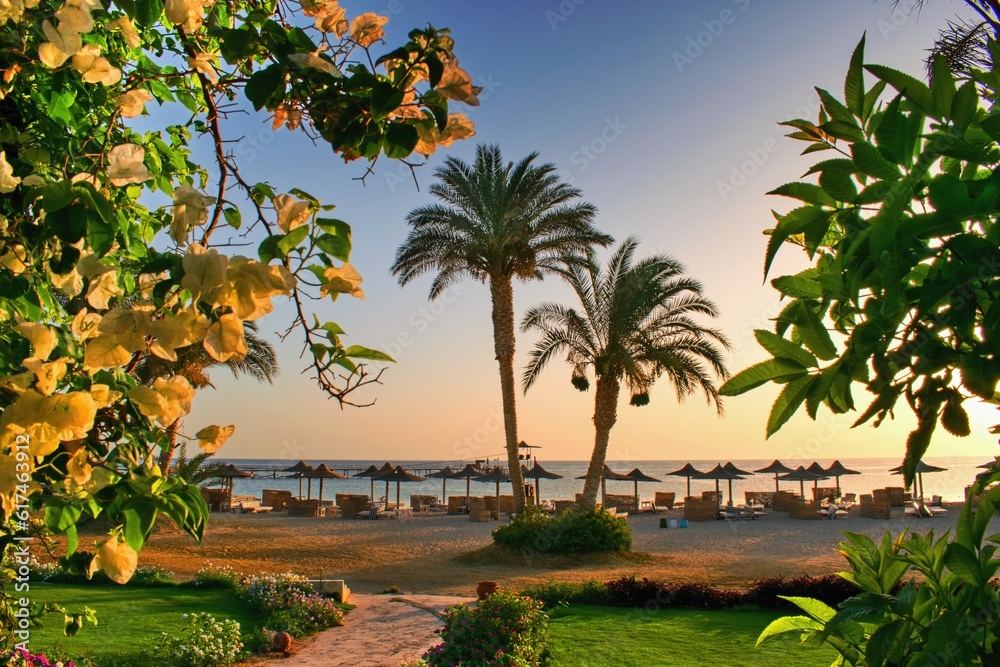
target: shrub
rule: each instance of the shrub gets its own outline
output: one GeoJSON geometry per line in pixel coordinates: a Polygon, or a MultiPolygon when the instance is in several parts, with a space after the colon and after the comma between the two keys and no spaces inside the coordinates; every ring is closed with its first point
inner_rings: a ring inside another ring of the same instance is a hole
{"type": "Polygon", "coordinates": [[[231,567],[227,565],[221,566],[216,566],[209,563],[197,572],[193,582],[196,587],[208,589],[227,589],[234,590],[238,588],[243,577],[243,575],[237,572],[231,567]]]}
{"type": "MultiPolygon", "coordinates": [[[[82,585],[86,584],[103,585],[119,585],[112,582],[103,571],[97,571],[89,578],[85,575],[67,570],[60,562],[52,562],[42,563],[33,559],[30,563],[32,580],[48,583],[82,585]]],[[[147,587],[172,585],[176,583],[172,572],[156,566],[139,566],[129,580],[126,585],[143,586],[147,587]]]]}
{"type": "Polygon", "coordinates": [[[444,612],[445,626],[441,632],[442,643],[426,652],[423,657],[429,667],[453,667],[457,665],[474,665],[482,667],[535,667],[543,664],[548,654],[549,635],[546,616],[539,601],[510,591],[498,590],[473,608],[461,604],[444,612]]]}
{"type": "Polygon", "coordinates": [[[317,593],[306,577],[290,573],[251,577],[245,587],[241,588],[238,596],[247,604],[251,611],[260,617],[264,626],[270,630],[287,632],[294,637],[299,637],[342,624],[343,613],[334,601],[317,593]]]}
{"type": "Polygon", "coordinates": [[[740,591],[720,589],[701,583],[671,584],[645,578],[639,580],[632,576],[606,583],[613,604],[628,607],[644,607],[648,609],[669,608],[723,609],[745,605],[745,595],[740,591]]]}
{"type": "Polygon", "coordinates": [[[198,613],[186,616],[188,623],[180,636],[169,636],[163,632],[164,640],[163,645],[154,647],[154,654],[157,660],[156,664],[166,667],[209,667],[233,665],[242,651],[243,645],[240,635],[240,624],[233,620],[218,621],[207,613],[198,613]]]}
{"type": "Polygon", "coordinates": [[[522,590],[522,594],[541,601],[546,609],[550,609],[562,604],[607,605],[612,605],[612,597],[606,585],[595,580],[590,580],[582,582],[568,582],[552,581],[537,585],[528,587],[522,590]]]}
{"type": "Polygon", "coordinates": [[[512,549],[561,554],[606,551],[627,551],[631,549],[632,532],[624,516],[612,515],[601,509],[584,512],[568,511],[556,517],[551,517],[537,508],[528,507],[514,517],[509,524],[500,526],[493,530],[493,539],[496,544],[512,549]]]}
{"type": "Polygon", "coordinates": [[[841,577],[834,575],[827,575],[822,577],[811,577],[807,576],[791,579],[780,577],[755,581],[744,597],[747,604],[770,609],[790,609],[796,607],[778,596],[807,597],[819,600],[832,607],[838,607],[841,602],[855,596],[858,592],[858,588],[841,577]]]}
{"type": "Polygon", "coordinates": [[[9,653],[0,654],[0,666],[5,667],[75,667],[74,662],[49,659],[45,654],[32,654],[24,650],[15,650],[9,653]]]}

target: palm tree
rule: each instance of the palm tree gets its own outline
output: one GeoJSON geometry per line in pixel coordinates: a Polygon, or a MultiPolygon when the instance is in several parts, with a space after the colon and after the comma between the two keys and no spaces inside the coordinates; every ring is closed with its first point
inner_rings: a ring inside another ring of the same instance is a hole
{"type": "Polygon", "coordinates": [[[591,226],[597,210],[591,204],[576,201],[582,192],[558,180],[554,164],[535,165],[536,152],[517,163],[504,163],[499,146],[478,145],[473,165],[451,156],[435,173],[438,180],[429,190],[440,202],[411,210],[406,221],[412,228],[405,242],[398,248],[392,270],[402,286],[426,272],[437,271],[429,292],[432,300],[462,278],[469,277],[490,285],[495,354],[499,365],[508,465],[517,509],[523,507],[524,498],[518,451],[513,361],[515,348],[515,328],[512,279],[538,279],[558,266],[558,258],[567,253],[587,253],[593,245],[608,245],[612,239],[591,226]]]}
{"type": "MultiPolygon", "coordinates": [[[[191,345],[177,352],[177,361],[172,361],[149,355],[137,364],[135,373],[141,382],[150,383],[160,377],[183,376],[196,390],[213,385],[207,372],[212,366],[221,365],[229,369],[236,379],[245,374],[260,382],[272,383],[279,371],[277,356],[273,345],[259,336],[256,322],[244,321],[244,334],[248,352],[241,360],[233,357],[225,362],[219,362],[208,354],[202,345],[191,345]]],[[[160,452],[159,465],[164,474],[168,472],[176,449],[180,423],[179,418],[166,428],[167,444],[160,452]]]]}
{"type": "Polygon", "coordinates": [[[641,407],[649,402],[649,390],[660,376],[666,375],[674,386],[679,401],[700,388],[721,416],[723,409],[711,374],[723,380],[728,376],[720,348],[729,349],[729,342],[720,331],[699,325],[693,315],[719,316],[715,305],[702,296],[702,284],[683,275],[683,266],[666,255],[656,255],[633,265],[633,256],[639,240],[630,236],[613,254],[603,274],[592,252],[582,266],[579,261],[569,262],[561,273],[578,296],[583,311],[548,302],[528,310],[522,323],[522,331],[537,330],[543,335],[532,351],[522,380],[526,392],[552,357],[563,352],[572,368],[571,383],[582,392],[589,388],[588,369],[592,367],[597,383],[594,414],[595,442],[586,478],[581,505],[586,510],[595,507],[611,431],[617,419],[617,407],[621,383],[625,383],[631,395],[630,404],[641,407]]]}
{"type": "MultiPolygon", "coordinates": [[[[928,79],[932,72],[934,59],[938,55],[943,55],[954,73],[967,74],[973,69],[990,69],[992,65],[992,56],[988,44],[989,40],[1000,40],[1000,0],[963,0],[980,18],[971,21],[962,19],[948,22],[948,27],[939,30],[938,36],[925,61],[928,79]]],[[[919,11],[925,0],[918,0],[910,11],[919,11]]],[[[899,4],[899,0],[895,0],[894,6],[899,4]]]]}
{"type": "Polygon", "coordinates": [[[190,458],[187,458],[187,444],[183,442],[177,448],[178,456],[173,465],[173,475],[190,484],[200,486],[206,486],[220,479],[219,474],[220,469],[225,465],[219,462],[205,463],[214,455],[206,452],[201,452],[190,458]]]}

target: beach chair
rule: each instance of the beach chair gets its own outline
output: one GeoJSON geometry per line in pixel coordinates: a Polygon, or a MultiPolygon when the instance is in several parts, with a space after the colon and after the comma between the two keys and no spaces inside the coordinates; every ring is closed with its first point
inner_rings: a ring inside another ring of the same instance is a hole
{"type": "Polygon", "coordinates": [[[836,504],[830,504],[817,511],[823,517],[833,519],[841,517],[845,517],[849,515],[849,511],[841,509],[836,504]]]}
{"type": "Polygon", "coordinates": [[[904,516],[919,518],[930,518],[934,516],[932,512],[931,512],[923,505],[914,500],[915,501],[910,501],[910,506],[904,508],[904,516]]]}

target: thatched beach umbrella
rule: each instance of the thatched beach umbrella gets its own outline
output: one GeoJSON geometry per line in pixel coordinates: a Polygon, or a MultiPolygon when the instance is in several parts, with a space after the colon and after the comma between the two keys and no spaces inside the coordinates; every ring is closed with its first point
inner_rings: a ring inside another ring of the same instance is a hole
{"type": "MultiPolygon", "coordinates": [[[[609,466],[605,464],[602,472],[601,479],[602,505],[606,505],[606,481],[610,480],[615,481],[631,481],[631,478],[611,470],[609,466]]],[[[587,474],[579,476],[575,479],[587,479],[587,474]]]]}
{"type": "Polygon", "coordinates": [[[687,497],[691,497],[691,490],[690,483],[692,478],[699,479],[704,473],[696,469],[688,462],[684,467],[675,471],[667,473],[668,476],[672,476],[687,477],[687,497]]]}
{"type": "Polygon", "coordinates": [[[792,472],[792,469],[784,465],[778,460],[774,460],[770,465],[754,471],[756,473],[773,473],[775,480],[775,491],[779,492],[779,482],[778,475],[792,472]]]}
{"type": "Polygon", "coordinates": [[[443,502],[447,503],[446,485],[448,479],[453,477],[454,473],[450,466],[447,466],[439,471],[427,475],[428,478],[438,478],[442,479],[442,498],[443,502]]]}
{"type": "Polygon", "coordinates": [[[835,477],[838,490],[840,490],[840,477],[846,475],[857,475],[861,474],[860,471],[849,469],[842,465],[839,460],[836,460],[824,470],[827,475],[835,477]]]}
{"type": "Polygon", "coordinates": [[[540,500],[540,491],[539,480],[543,478],[548,479],[560,479],[564,476],[555,473],[549,472],[536,462],[533,467],[529,469],[522,465],[522,479],[533,479],[535,483],[536,502],[540,500]]]}
{"type": "MultiPolygon", "coordinates": [[[[382,480],[388,475],[390,475],[394,472],[395,468],[390,462],[386,462],[373,474],[373,479],[382,480]]],[[[385,480],[386,484],[385,496],[387,505],[389,500],[389,480],[385,480]]]]}
{"type": "Polygon", "coordinates": [[[375,477],[379,472],[379,468],[373,464],[364,470],[352,476],[356,478],[362,478],[367,477],[371,479],[371,500],[374,501],[374,483],[375,477]]]}
{"type": "Polygon", "coordinates": [[[475,478],[477,481],[490,483],[491,482],[496,484],[497,519],[499,519],[500,513],[500,497],[499,488],[501,483],[508,483],[511,481],[508,475],[498,468],[496,468],[486,474],[482,474],[475,478]]]}
{"type": "Polygon", "coordinates": [[[305,463],[304,460],[300,460],[299,462],[292,466],[281,470],[284,472],[293,473],[292,477],[298,478],[299,482],[299,491],[298,496],[301,500],[302,490],[302,485],[303,473],[310,472],[313,470],[312,466],[305,463]]]}
{"type": "Polygon", "coordinates": [[[994,460],[989,462],[976,466],[977,468],[989,470],[993,469],[997,465],[997,461],[994,460]]]}
{"type": "Polygon", "coordinates": [[[636,468],[625,475],[627,477],[631,479],[634,483],[635,506],[638,512],[639,505],[638,482],[662,482],[658,479],[645,474],[640,469],[636,468]]]}
{"type": "Polygon", "coordinates": [[[322,505],[323,495],[323,485],[325,479],[345,479],[346,476],[331,469],[324,463],[316,467],[311,473],[307,473],[310,479],[314,478],[318,478],[320,483],[319,492],[319,501],[322,505]]]}
{"type": "MultiPolygon", "coordinates": [[[[915,472],[917,473],[918,491],[921,501],[924,497],[924,488],[922,478],[922,473],[929,473],[946,471],[947,469],[925,463],[921,460],[917,464],[915,472]]],[[[894,474],[903,474],[904,465],[901,465],[889,470],[894,474]]]]}
{"type": "Polygon", "coordinates": [[[801,465],[794,470],[786,474],[779,476],[779,480],[800,481],[800,494],[805,501],[804,486],[804,481],[813,481],[817,487],[819,479],[828,479],[827,475],[811,472],[801,465]]]}
{"type": "Polygon", "coordinates": [[[224,486],[228,491],[228,501],[231,506],[232,502],[233,488],[235,478],[248,478],[253,477],[253,473],[241,470],[232,464],[226,464],[219,468],[215,476],[224,480],[224,486]]]}
{"type": "Polygon", "coordinates": [[[471,479],[479,477],[483,475],[482,471],[477,469],[474,465],[470,463],[458,471],[454,472],[453,478],[465,478],[467,481],[466,508],[470,503],[470,485],[471,479]]]}
{"type": "Polygon", "coordinates": [[[391,472],[380,475],[379,479],[385,480],[386,482],[395,481],[397,489],[397,498],[396,509],[398,510],[401,506],[400,486],[402,482],[421,482],[426,479],[407,471],[401,466],[396,466],[391,472]]]}
{"type": "Polygon", "coordinates": [[[724,479],[729,481],[729,504],[732,505],[732,488],[731,481],[735,479],[738,480],[743,479],[743,477],[735,473],[729,471],[720,463],[713,469],[700,475],[699,479],[714,479],[716,483],[716,492],[721,498],[720,480],[724,479]]]}

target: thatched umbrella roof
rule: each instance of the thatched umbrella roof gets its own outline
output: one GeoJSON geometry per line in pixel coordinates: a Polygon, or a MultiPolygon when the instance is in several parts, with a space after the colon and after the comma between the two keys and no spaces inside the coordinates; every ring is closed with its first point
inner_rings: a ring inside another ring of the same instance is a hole
{"type": "Polygon", "coordinates": [[[625,475],[633,481],[634,485],[635,505],[638,512],[639,505],[638,482],[661,482],[662,480],[647,475],[638,468],[635,468],[625,475]]]}
{"type": "Polygon", "coordinates": [[[792,472],[793,469],[786,466],[778,460],[774,460],[771,464],[763,468],[753,471],[756,473],[773,473],[775,478],[775,492],[779,491],[779,482],[778,475],[792,472]]]}
{"type": "MultiPolygon", "coordinates": [[[[922,461],[918,461],[916,468],[918,492],[921,499],[924,497],[924,488],[922,478],[922,473],[930,473],[946,471],[947,469],[928,464],[922,461]]],[[[894,474],[904,474],[904,465],[901,465],[889,470],[894,474]]]]}
{"type": "MultiPolygon", "coordinates": [[[[606,481],[610,480],[615,481],[632,481],[629,477],[611,470],[609,466],[606,463],[602,471],[601,480],[602,504],[606,504],[606,481]]],[[[575,479],[587,479],[587,474],[579,476],[575,479]]]]}
{"type": "Polygon", "coordinates": [[[690,482],[691,478],[699,479],[703,473],[692,466],[692,463],[686,463],[683,467],[675,471],[667,473],[668,476],[674,476],[685,477],[687,482],[687,497],[691,497],[690,482]]]}
{"type": "Polygon", "coordinates": [[[780,480],[800,481],[800,492],[804,500],[805,497],[804,490],[804,481],[814,481],[814,485],[818,485],[819,479],[829,479],[825,474],[812,472],[800,465],[794,470],[786,474],[779,476],[780,480]]]}
{"type": "Polygon", "coordinates": [[[476,477],[476,481],[489,483],[491,482],[496,484],[497,518],[500,516],[500,483],[508,483],[511,481],[509,475],[498,468],[495,468],[489,472],[476,477]]]}
{"type": "Polygon", "coordinates": [[[319,500],[322,504],[323,494],[324,479],[345,479],[348,477],[331,469],[324,463],[314,468],[312,472],[303,474],[309,479],[316,478],[320,479],[319,500]]]}
{"type": "Polygon", "coordinates": [[[447,497],[446,490],[447,480],[453,478],[454,472],[450,466],[447,466],[439,471],[427,475],[428,478],[438,478],[442,479],[442,501],[446,503],[447,501],[447,497]]]}
{"type": "Polygon", "coordinates": [[[729,481],[729,503],[732,504],[732,480],[740,480],[744,478],[739,474],[728,470],[720,463],[713,469],[700,475],[699,479],[712,479],[716,481],[716,493],[721,494],[719,481],[724,479],[729,481]]]}
{"type": "Polygon", "coordinates": [[[426,479],[407,471],[401,466],[396,466],[391,472],[380,475],[379,478],[387,482],[395,481],[397,489],[397,499],[396,508],[401,508],[401,501],[400,486],[402,482],[421,482],[426,479]]]}
{"type": "Polygon", "coordinates": [[[535,482],[535,497],[540,502],[540,479],[560,479],[564,476],[545,470],[541,465],[536,462],[532,468],[527,468],[522,464],[521,468],[523,479],[533,479],[535,482]]]}
{"type": "Polygon", "coordinates": [[[484,473],[471,463],[465,465],[463,468],[453,473],[453,478],[465,478],[467,482],[466,506],[468,506],[470,501],[470,485],[471,479],[481,476],[484,473]]]}
{"type": "Polygon", "coordinates": [[[857,475],[862,474],[858,471],[846,468],[839,460],[835,460],[832,464],[825,469],[826,474],[836,478],[837,488],[840,489],[840,477],[844,475],[857,475]]]}

